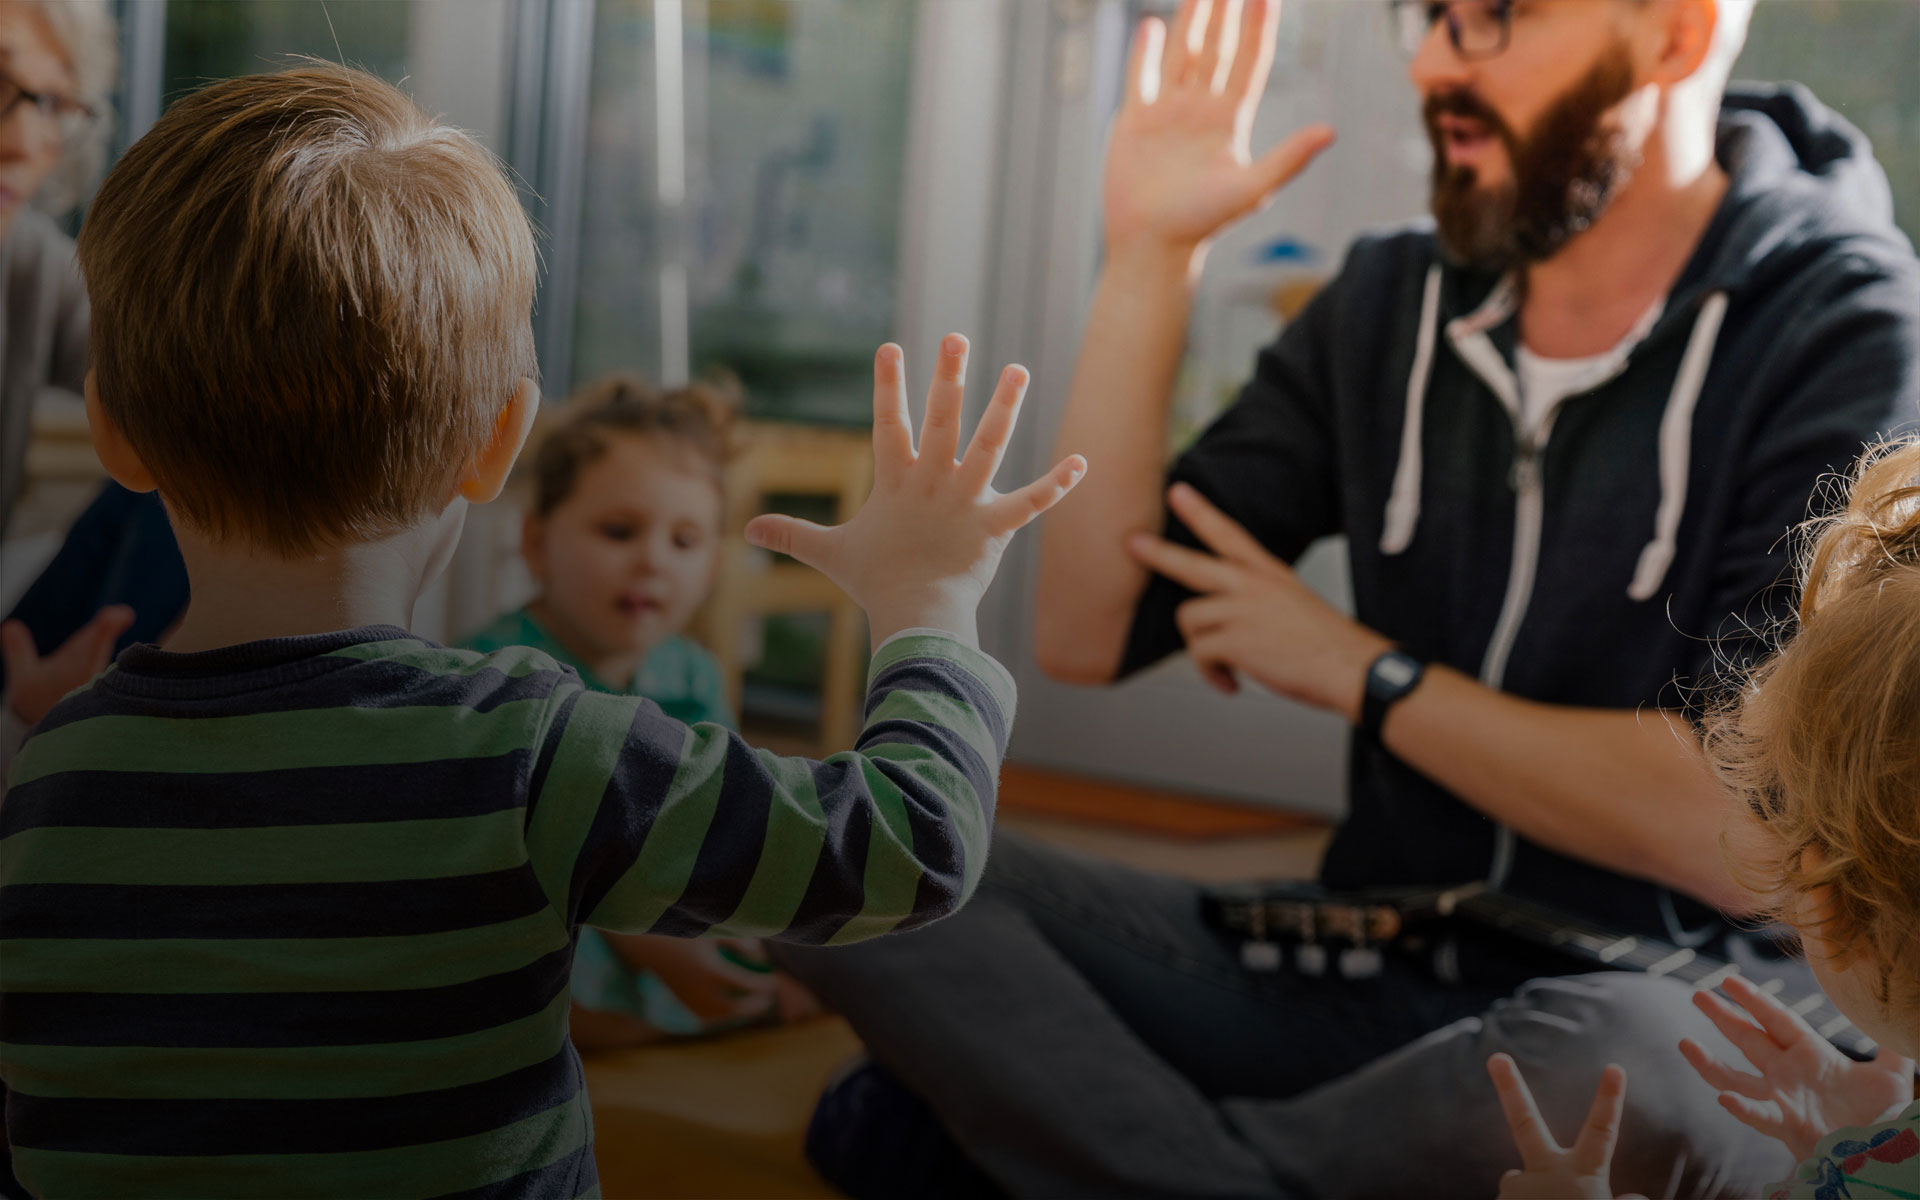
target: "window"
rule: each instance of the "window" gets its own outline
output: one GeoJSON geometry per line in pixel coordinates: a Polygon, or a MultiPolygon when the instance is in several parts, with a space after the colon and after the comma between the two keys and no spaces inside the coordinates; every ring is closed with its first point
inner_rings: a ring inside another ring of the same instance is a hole
{"type": "Polygon", "coordinates": [[[1771,0],[1757,5],[1746,45],[1734,72],[1735,78],[1803,82],[1819,99],[1865,133],[1891,184],[1897,221],[1910,238],[1920,242],[1920,4],[1910,0],[1771,0]]]}
{"type": "Polygon", "coordinates": [[[649,0],[603,0],[595,9],[580,244],[594,249],[581,255],[569,363],[574,385],[622,368],[668,383],[720,369],[740,378],[754,416],[864,424],[870,413],[870,356],[892,334],[914,6],[893,0],[839,0],[802,4],[741,0],[654,4],[649,0]]]}

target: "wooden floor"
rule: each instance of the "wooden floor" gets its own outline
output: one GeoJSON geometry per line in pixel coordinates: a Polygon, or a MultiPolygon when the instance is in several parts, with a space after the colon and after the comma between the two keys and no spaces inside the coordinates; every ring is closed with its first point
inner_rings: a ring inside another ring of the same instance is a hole
{"type": "Polygon", "coordinates": [[[1016,810],[1027,815],[1116,827],[1144,835],[1188,839],[1209,839],[1288,834],[1321,828],[1327,823],[1322,818],[1098,779],[1008,762],[1002,769],[999,805],[1004,810],[1016,810]]]}

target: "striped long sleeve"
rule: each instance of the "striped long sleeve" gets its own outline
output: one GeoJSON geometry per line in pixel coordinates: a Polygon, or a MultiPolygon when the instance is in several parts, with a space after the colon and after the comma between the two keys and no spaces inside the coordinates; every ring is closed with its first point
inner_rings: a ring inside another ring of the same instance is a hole
{"type": "Polygon", "coordinates": [[[178,656],[138,646],[90,688],[57,706],[22,747],[0,815],[0,1072],[17,1174],[36,1194],[248,1196],[595,1195],[590,1115],[567,1029],[572,938],[581,923],[682,934],[740,933],[827,943],[880,934],[950,912],[980,877],[1013,701],[1012,682],[994,661],[945,637],[899,638],[876,654],[858,747],[820,762],[768,755],[716,726],[679,726],[647,701],[592,693],[544,654],[519,648],[486,655],[434,646],[396,629],[367,629],[178,656]]]}
{"type": "Polygon", "coordinates": [[[573,921],[620,931],[692,936],[712,933],[822,943],[847,942],[922,923],[953,910],[971,893],[985,862],[999,764],[1013,708],[1011,681],[993,660],[946,637],[918,636],[891,640],[872,663],[864,729],[854,749],[819,761],[758,751],[721,725],[681,726],[646,701],[573,689],[558,699],[539,763],[528,829],[529,851],[544,887],[573,921]]]}

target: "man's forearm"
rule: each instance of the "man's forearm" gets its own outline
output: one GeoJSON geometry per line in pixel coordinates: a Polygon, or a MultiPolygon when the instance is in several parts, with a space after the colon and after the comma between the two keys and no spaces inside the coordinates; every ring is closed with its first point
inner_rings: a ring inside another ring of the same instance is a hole
{"type": "Polygon", "coordinates": [[[1750,908],[1751,900],[1729,875],[1719,842],[1734,803],[1711,776],[1696,738],[1684,718],[1652,708],[1635,712],[1546,705],[1499,693],[1450,668],[1432,667],[1418,688],[1390,710],[1382,732],[1387,749],[1482,812],[1542,847],[1628,875],[1652,880],[1732,912],[1750,908]]]}
{"type": "Polygon", "coordinates": [[[1113,250],[1098,280],[1054,455],[1081,454],[1094,466],[1074,496],[1059,505],[1042,528],[1035,636],[1042,668],[1059,679],[1081,683],[1107,682],[1116,674],[1132,614],[1149,575],[1124,549],[1128,533],[1160,528],[1169,402],[1181,357],[1199,255],[1188,249],[1145,247],[1113,250]]]}

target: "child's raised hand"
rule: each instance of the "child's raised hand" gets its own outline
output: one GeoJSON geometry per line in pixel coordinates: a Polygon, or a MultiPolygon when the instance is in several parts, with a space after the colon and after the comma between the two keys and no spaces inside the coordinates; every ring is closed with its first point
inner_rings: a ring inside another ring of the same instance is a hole
{"type": "Polygon", "coordinates": [[[745,529],[751,544],[789,555],[827,575],[867,611],[875,645],[902,629],[925,627],[946,630],[970,644],[977,643],[976,609],[1013,534],[1062,499],[1085,473],[1086,461],[1075,454],[1055,466],[1047,475],[1009,494],[996,493],[991,484],[1007,447],[1028,382],[1024,368],[1006,367],[963,459],[956,461],[968,343],[957,334],[944,338],[927,401],[925,427],[916,453],[905,393],[902,350],[891,343],[880,348],[875,361],[875,488],[863,507],[845,525],[826,527],[779,514],[756,517],[745,529]]]}
{"type": "Polygon", "coordinates": [[[1718,1060],[1691,1038],[1679,1043],[1682,1054],[1707,1083],[1720,1091],[1719,1103],[1745,1124],[1784,1143],[1797,1159],[1810,1158],[1822,1137],[1841,1127],[1871,1124],[1914,1101],[1914,1061],[1883,1050],[1872,1062],[1854,1062],[1814,1031],[1803,1019],[1758,987],[1736,975],[1723,986],[1739,1007],[1708,991],[1695,992],[1694,1002],[1760,1073],[1746,1072],[1718,1060]]]}
{"type": "Polygon", "coordinates": [[[1611,1065],[1603,1072],[1591,1109],[1573,1147],[1563,1150],[1550,1133],[1512,1057],[1498,1053],[1488,1059],[1488,1069],[1522,1161],[1522,1169],[1509,1171],[1501,1178],[1498,1195],[1504,1200],[1590,1200],[1614,1200],[1610,1184],[1611,1161],[1618,1136],[1626,1084],[1624,1070],[1611,1065]]]}
{"type": "Polygon", "coordinates": [[[64,697],[107,668],[115,643],[136,618],[132,609],[122,604],[102,608],[89,622],[69,637],[60,647],[43,657],[37,652],[32,635],[25,625],[16,620],[0,624],[0,655],[4,656],[7,675],[5,702],[24,725],[33,726],[64,697]]]}

